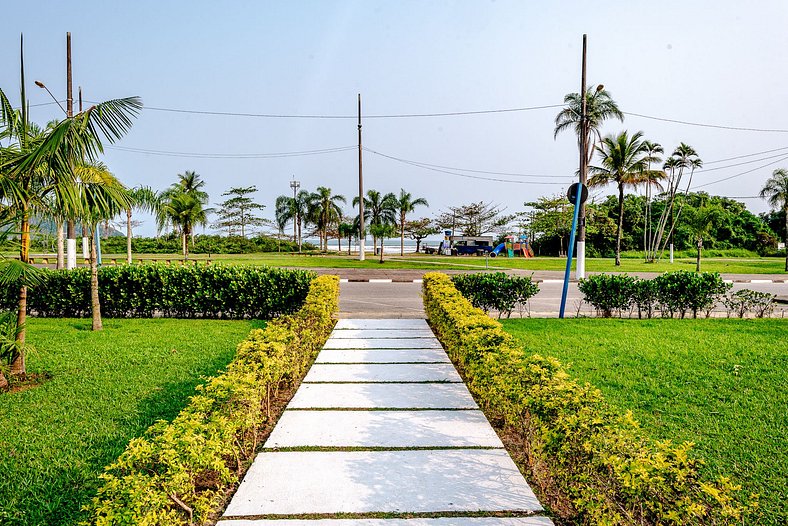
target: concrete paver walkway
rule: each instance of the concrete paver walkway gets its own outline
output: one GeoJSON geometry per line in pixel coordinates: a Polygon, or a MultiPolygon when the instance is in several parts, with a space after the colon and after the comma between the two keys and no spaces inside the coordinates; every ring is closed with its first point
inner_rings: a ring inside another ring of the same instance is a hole
{"type": "Polygon", "coordinates": [[[333,333],[242,482],[218,525],[223,526],[260,526],[287,521],[287,526],[546,526],[552,524],[529,487],[423,319],[340,319],[333,333]],[[397,518],[379,519],[381,513],[397,518]]]}

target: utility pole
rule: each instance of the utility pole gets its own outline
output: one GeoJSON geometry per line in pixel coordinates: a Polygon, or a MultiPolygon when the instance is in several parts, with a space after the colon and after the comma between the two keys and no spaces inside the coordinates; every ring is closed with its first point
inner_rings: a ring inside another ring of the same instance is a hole
{"type": "Polygon", "coordinates": [[[299,253],[301,252],[301,248],[300,239],[298,239],[297,227],[299,218],[299,211],[297,205],[297,192],[300,187],[300,182],[294,179],[293,175],[293,179],[290,183],[290,186],[293,190],[293,205],[294,215],[293,219],[294,225],[293,224],[294,232],[294,243],[298,243],[299,253]]]}
{"type": "Polygon", "coordinates": [[[365,232],[364,209],[363,181],[362,168],[362,132],[361,109],[361,95],[358,93],[358,162],[359,184],[359,261],[365,261],[365,232]]]}
{"type": "MultiPolygon", "coordinates": [[[[580,92],[581,102],[580,145],[580,154],[579,181],[582,185],[586,185],[587,179],[587,166],[588,160],[587,151],[588,147],[587,142],[587,128],[588,124],[586,90],[586,62],[587,36],[583,33],[581,88],[580,92]]],[[[586,210],[585,203],[578,203],[580,207],[577,240],[576,278],[581,279],[585,278],[585,251],[586,229],[586,210]]]]}
{"type": "MultiPolygon", "coordinates": [[[[73,103],[72,80],[71,34],[70,32],[67,32],[66,39],[66,63],[67,87],[67,103],[66,110],[67,118],[73,118],[73,103]]],[[[72,218],[67,220],[66,263],[66,268],[70,270],[76,268],[76,243],[75,222],[72,218]]]]}

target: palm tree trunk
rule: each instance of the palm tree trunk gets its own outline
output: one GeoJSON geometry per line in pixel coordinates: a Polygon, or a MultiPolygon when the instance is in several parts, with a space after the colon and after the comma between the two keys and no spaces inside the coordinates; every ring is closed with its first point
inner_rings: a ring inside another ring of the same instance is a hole
{"type": "Polygon", "coordinates": [[[132,211],[130,208],[126,210],[127,220],[127,263],[130,264],[132,263],[132,226],[131,221],[132,215],[132,211]]]}
{"type": "Polygon", "coordinates": [[[1,369],[0,371],[0,391],[8,389],[9,383],[2,371],[1,369]]]}
{"type": "MultiPolygon", "coordinates": [[[[347,253],[349,257],[351,254],[351,249],[352,237],[350,234],[348,237],[348,244],[347,253]]],[[[788,263],[787,264],[788,266],[788,263]]]]}
{"type": "Polygon", "coordinates": [[[696,272],[700,272],[701,268],[701,258],[703,242],[702,243],[702,238],[698,238],[697,243],[697,251],[696,268],[696,272]]]}
{"type": "Polygon", "coordinates": [[[621,242],[623,223],[624,197],[624,188],[623,184],[619,184],[619,213],[617,233],[616,240],[616,248],[615,265],[620,267],[621,263],[621,242]]]}
{"type": "Polygon", "coordinates": [[[188,244],[187,241],[188,235],[185,230],[182,235],[182,254],[184,258],[186,260],[188,244]]]}
{"type": "Polygon", "coordinates": [[[385,237],[381,236],[380,241],[380,263],[383,263],[384,261],[384,254],[383,250],[384,246],[384,238],[385,237]]]}
{"type": "Polygon", "coordinates": [[[400,255],[404,257],[404,228],[405,214],[403,213],[400,218],[400,230],[401,244],[401,248],[400,255]]]}
{"type": "MultiPolygon", "coordinates": [[[[18,298],[18,305],[17,326],[19,329],[16,336],[16,341],[19,349],[22,349],[25,343],[26,331],[25,327],[27,303],[27,285],[21,285],[18,298]]],[[[29,263],[30,229],[27,202],[23,206],[21,225],[21,238],[20,261],[24,263],[29,263]]],[[[10,373],[14,376],[21,376],[26,374],[25,356],[23,351],[19,351],[13,359],[10,366],[10,373]]]]}
{"type": "Polygon", "coordinates": [[[787,205],[784,209],[785,214],[786,218],[785,221],[786,233],[784,241],[784,246],[786,253],[785,270],[788,271],[788,207],[787,205]]]}
{"type": "Polygon", "coordinates": [[[302,227],[300,218],[299,216],[298,225],[298,249],[299,255],[302,251],[302,227]]]}
{"type": "Polygon", "coordinates": [[[56,221],[57,235],[57,260],[56,269],[63,269],[65,266],[64,242],[63,221],[56,221]]]}
{"type": "Polygon", "coordinates": [[[91,303],[92,325],[92,331],[98,331],[103,330],[101,315],[97,270],[97,249],[95,235],[95,226],[90,233],[90,257],[91,279],[91,303]]]}

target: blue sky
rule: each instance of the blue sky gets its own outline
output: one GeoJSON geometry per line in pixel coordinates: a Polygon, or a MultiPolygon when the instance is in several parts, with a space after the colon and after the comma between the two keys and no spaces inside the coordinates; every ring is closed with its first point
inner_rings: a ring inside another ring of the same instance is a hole
{"type": "MultiPolygon", "coordinates": [[[[581,34],[589,34],[589,83],[603,83],[624,111],[671,119],[729,126],[788,129],[788,108],[785,104],[788,3],[777,1],[746,5],[740,2],[567,2],[375,1],[338,2],[58,2],[14,3],[6,8],[8,28],[0,37],[3,48],[0,87],[15,100],[18,94],[18,33],[24,33],[28,90],[32,104],[48,102],[48,95],[31,84],[42,79],[59,98],[65,98],[65,31],[72,31],[75,86],[82,85],[87,101],[138,95],[148,107],[249,113],[354,115],[357,93],[362,93],[365,114],[402,114],[484,110],[560,104],[565,93],[578,90],[581,34]]],[[[394,157],[466,169],[550,176],[533,178],[476,174],[486,177],[530,182],[526,184],[480,180],[419,168],[367,153],[364,160],[365,187],[397,192],[401,188],[428,199],[432,206],[421,213],[431,216],[447,206],[481,200],[496,202],[514,213],[538,196],[564,192],[577,164],[575,140],[570,134],[553,139],[554,108],[534,111],[431,118],[367,119],[364,123],[364,146],[394,157]]],[[[159,151],[222,154],[291,152],[355,145],[357,124],[351,119],[281,119],[200,115],[144,110],[130,134],[117,146],[159,151]]],[[[229,186],[258,185],[257,197],[270,217],[275,197],[289,191],[288,181],[295,176],[307,190],[323,184],[350,198],[357,190],[357,154],[352,150],[320,155],[277,158],[204,158],[145,154],[108,149],[104,162],[127,184],[164,188],[186,169],[203,175],[214,203],[229,186]]],[[[624,123],[610,122],[605,131],[640,130],[670,151],[681,141],[691,144],[707,162],[788,146],[788,134],[738,131],[682,125],[628,115],[624,123]]],[[[698,185],[764,166],[749,173],[703,188],[719,195],[754,196],[774,168],[788,165],[777,152],[706,165],[720,169],[697,174],[698,185]]],[[[57,106],[35,107],[32,117],[42,123],[58,115],[57,106]]],[[[745,201],[754,212],[766,210],[764,202],[750,198],[745,201]]],[[[139,232],[153,234],[154,223],[148,218],[139,232]]]]}

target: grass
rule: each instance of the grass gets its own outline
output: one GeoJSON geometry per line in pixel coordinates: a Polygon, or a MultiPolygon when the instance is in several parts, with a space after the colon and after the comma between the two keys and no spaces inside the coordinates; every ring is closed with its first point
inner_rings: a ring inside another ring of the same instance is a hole
{"type": "MultiPolygon", "coordinates": [[[[384,264],[379,263],[378,258],[370,255],[362,262],[355,256],[334,253],[316,254],[257,253],[253,254],[227,254],[211,255],[212,262],[223,264],[245,264],[311,268],[415,269],[422,270],[483,270],[487,265],[494,270],[507,269],[564,271],[566,262],[564,258],[551,257],[523,258],[490,258],[487,262],[484,257],[468,256],[439,256],[420,254],[408,254],[404,256],[386,255],[384,264]]],[[[726,258],[703,258],[701,270],[733,274],[784,274],[785,258],[730,257],[726,258]]],[[[695,258],[676,258],[674,265],[665,260],[651,264],[645,263],[641,258],[623,258],[621,267],[616,267],[612,258],[587,258],[587,270],[591,272],[662,272],[681,269],[695,270],[695,258]]],[[[138,255],[142,259],[177,260],[181,258],[179,254],[138,255]]],[[[202,261],[209,259],[207,254],[190,255],[191,260],[202,261]]],[[[125,261],[125,255],[116,255],[119,262],[125,261]]],[[[103,260],[107,261],[115,256],[105,255],[103,260]]]]}
{"type": "Polygon", "coordinates": [[[24,391],[0,395],[0,524],[50,525],[73,524],[84,517],[79,508],[93,497],[99,484],[97,475],[122,452],[130,439],[139,436],[157,419],[172,419],[183,408],[202,376],[213,374],[232,359],[237,345],[257,323],[242,321],[152,319],[104,320],[104,331],[92,333],[89,320],[65,319],[29,319],[28,324],[28,342],[36,348],[28,357],[28,372],[48,372],[53,377],[40,386],[24,391]]]}
{"type": "Polygon", "coordinates": [[[684,320],[520,319],[503,321],[504,327],[520,341],[528,352],[554,356],[570,366],[570,374],[601,389],[609,401],[621,409],[631,409],[647,434],[655,439],[694,442],[698,454],[706,460],[704,471],[707,476],[729,475],[749,493],[760,493],[764,518],[759,524],[787,524],[788,518],[788,393],[786,386],[788,320],[684,320]]]}

